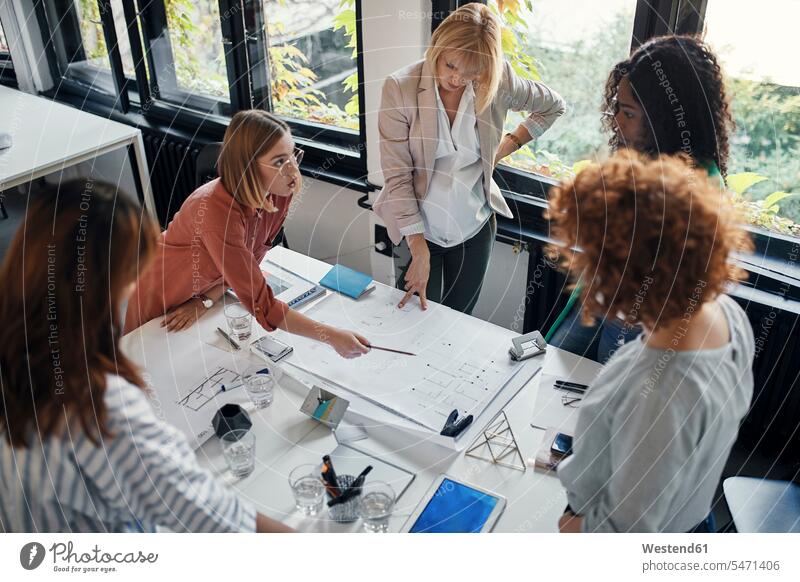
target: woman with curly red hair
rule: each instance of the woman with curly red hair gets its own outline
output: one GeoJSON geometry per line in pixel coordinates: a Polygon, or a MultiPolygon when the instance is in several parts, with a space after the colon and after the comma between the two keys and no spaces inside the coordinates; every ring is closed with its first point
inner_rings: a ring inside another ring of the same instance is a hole
{"type": "Polygon", "coordinates": [[[724,291],[728,282],[743,278],[743,272],[728,261],[730,253],[750,249],[752,244],[728,206],[724,194],[707,179],[705,172],[693,170],[681,160],[664,156],[652,160],[629,152],[580,173],[575,179],[555,188],[550,199],[550,215],[562,265],[574,275],[590,273],[581,289],[582,317],[587,324],[600,313],[611,313],[627,324],[643,327],[642,336],[617,350],[587,391],[581,405],[571,456],[560,463],[557,474],[567,490],[569,507],[559,523],[561,531],[653,531],[664,532],[713,531],[713,525],[707,521],[717,484],[752,396],[754,343],[751,327],[742,309],[724,291]]]}
{"type": "MultiPolygon", "coordinates": [[[[631,149],[653,157],[662,154],[680,154],[694,167],[705,170],[711,180],[719,183],[726,174],[730,131],[734,125],[726,95],[723,75],[714,53],[699,38],[690,36],[666,36],[653,39],[642,45],[627,59],[617,64],[609,74],[604,95],[604,125],[610,134],[609,145],[613,151],[631,149]]],[[[547,337],[549,344],[604,363],[619,346],[635,338],[642,330],[637,326],[627,326],[612,313],[607,313],[593,326],[581,325],[578,308],[573,308],[578,295],[574,293],[547,337]]]]}

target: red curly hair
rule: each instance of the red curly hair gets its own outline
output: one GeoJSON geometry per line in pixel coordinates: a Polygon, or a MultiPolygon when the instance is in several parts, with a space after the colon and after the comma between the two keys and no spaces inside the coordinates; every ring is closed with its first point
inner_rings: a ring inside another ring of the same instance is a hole
{"type": "Polygon", "coordinates": [[[625,150],[600,165],[589,166],[574,178],[554,188],[550,195],[548,216],[553,237],[561,243],[551,248],[561,267],[581,279],[584,324],[603,314],[619,315],[629,323],[640,322],[651,329],[682,317],[693,306],[711,300],[722,292],[726,282],[746,278],[745,272],[727,261],[731,252],[752,249],[752,242],[734,213],[724,192],[710,182],[705,172],[692,169],[682,158],[663,156],[653,159],[625,150]]]}

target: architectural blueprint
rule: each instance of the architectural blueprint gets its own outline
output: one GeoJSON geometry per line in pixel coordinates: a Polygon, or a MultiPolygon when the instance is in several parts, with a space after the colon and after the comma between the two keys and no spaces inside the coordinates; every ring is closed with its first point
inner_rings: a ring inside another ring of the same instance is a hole
{"type": "Polygon", "coordinates": [[[240,374],[224,367],[219,367],[206,378],[202,380],[199,384],[191,388],[186,395],[182,395],[178,400],[178,404],[185,408],[194,412],[198,411],[206,404],[212,400],[223,391],[222,387],[226,386],[231,389],[241,384],[240,374]]]}
{"type": "Polygon", "coordinates": [[[352,392],[380,406],[438,433],[452,409],[458,409],[460,414],[478,415],[521,367],[509,359],[508,350],[513,332],[459,313],[441,305],[430,303],[427,311],[422,311],[414,300],[400,310],[397,306],[403,294],[398,290],[380,284],[372,294],[357,301],[335,294],[311,308],[306,314],[316,321],[363,334],[373,345],[413,352],[415,357],[374,350],[358,359],[344,360],[324,343],[280,332],[280,339],[294,346],[295,350],[288,363],[352,392]]]}

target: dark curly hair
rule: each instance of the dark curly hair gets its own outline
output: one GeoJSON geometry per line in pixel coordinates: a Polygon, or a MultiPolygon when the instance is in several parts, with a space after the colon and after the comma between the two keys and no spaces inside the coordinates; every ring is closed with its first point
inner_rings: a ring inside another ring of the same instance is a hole
{"type": "Polygon", "coordinates": [[[548,213],[552,226],[552,235],[558,242],[549,251],[563,269],[582,278],[582,322],[590,323],[603,314],[623,314],[629,323],[641,322],[651,329],[682,317],[692,308],[724,292],[726,282],[746,279],[746,272],[727,260],[732,253],[752,250],[752,243],[724,193],[707,176],[706,172],[688,167],[681,156],[661,156],[654,158],[629,150],[618,153],[602,164],[589,166],[576,176],[551,190],[548,213]]]}
{"type": "Polygon", "coordinates": [[[727,162],[729,150],[729,133],[735,127],[726,94],[722,72],[715,53],[698,37],[673,35],[654,38],[639,47],[628,59],[617,64],[612,70],[606,83],[604,97],[604,126],[610,133],[609,145],[614,152],[621,146],[614,119],[608,112],[617,113],[616,99],[621,78],[627,77],[634,96],[643,109],[645,117],[643,152],[653,156],[661,154],[686,154],[697,164],[709,164],[714,161],[723,176],[727,176],[727,162]]]}

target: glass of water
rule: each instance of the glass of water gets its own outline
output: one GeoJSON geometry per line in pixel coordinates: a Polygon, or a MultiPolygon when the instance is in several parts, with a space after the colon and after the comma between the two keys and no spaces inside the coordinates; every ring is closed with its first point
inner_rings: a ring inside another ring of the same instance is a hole
{"type": "Polygon", "coordinates": [[[289,483],[295,499],[296,508],[305,515],[309,516],[313,516],[318,514],[322,508],[323,502],[325,498],[325,488],[320,474],[318,468],[319,464],[303,464],[292,470],[289,476],[289,483]]]}
{"type": "Polygon", "coordinates": [[[364,531],[372,533],[383,533],[387,531],[390,519],[396,500],[396,494],[391,485],[382,481],[370,481],[363,486],[358,506],[358,512],[363,521],[364,531]]]}
{"type": "Polygon", "coordinates": [[[222,443],[224,456],[229,468],[234,476],[238,478],[242,478],[249,475],[253,472],[255,465],[255,435],[248,429],[235,429],[226,433],[222,438],[222,443]]]}
{"type": "Polygon", "coordinates": [[[230,333],[233,338],[238,341],[244,341],[250,338],[251,334],[252,316],[248,310],[240,303],[234,303],[225,306],[224,311],[230,333]]]}
{"type": "Polygon", "coordinates": [[[270,406],[273,401],[275,382],[270,370],[262,365],[248,367],[245,371],[242,378],[245,388],[250,399],[258,410],[270,406]]]}

